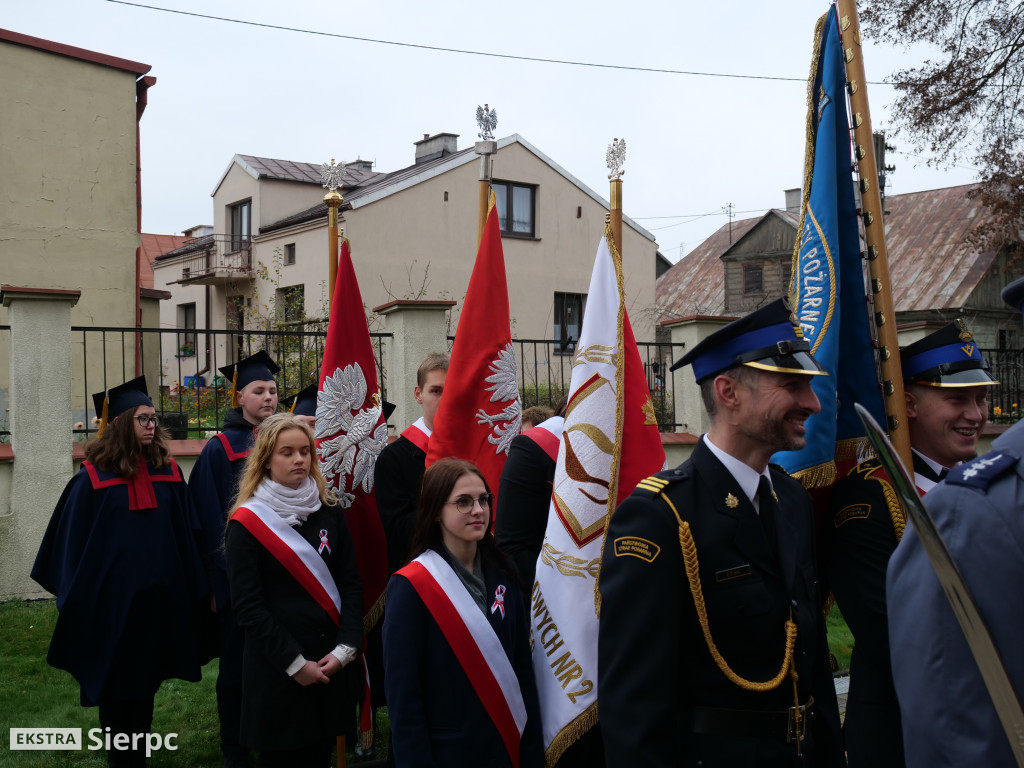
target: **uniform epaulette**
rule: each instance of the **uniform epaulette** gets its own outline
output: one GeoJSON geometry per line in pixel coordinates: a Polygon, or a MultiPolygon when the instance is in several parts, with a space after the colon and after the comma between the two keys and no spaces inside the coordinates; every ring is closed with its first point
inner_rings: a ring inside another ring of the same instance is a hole
{"type": "Polygon", "coordinates": [[[633,492],[634,495],[638,495],[647,498],[654,498],[667,488],[672,484],[684,479],[688,476],[687,472],[680,468],[677,468],[669,470],[665,470],[654,475],[645,478],[639,482],[633,492]]]}
{"type": "Polygon", "coordinates": [[[861,461],[849,470],[847,476],[862,475],[869,475],[882,468],[881,460],[876,456],[873,455],[868,458],[861,461]]]}
{"type": "Polygon", "coordinates": [[[951,469],[945,481],[949,484],[972,487],[986,492],[990,484],[998,477],[1016,465],[1018,461],[1018,457],[1006,452],[993,451],[951,469]]]}
{"type": "Polygon", "coordinates": [[[783,475],[789,477],[790,473],[786,469],[780,465],[773,463],[769,463],[769,467],[774,470],[783,475]]]}

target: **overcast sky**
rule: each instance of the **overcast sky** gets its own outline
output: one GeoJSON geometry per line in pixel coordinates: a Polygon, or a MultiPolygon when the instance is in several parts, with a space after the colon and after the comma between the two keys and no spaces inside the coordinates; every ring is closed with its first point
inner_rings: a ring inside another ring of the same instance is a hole
{"type": "MultiPolygon", "coordinates": [[[[806,86],[815,20],[829,8],[824,0],[680,2],[676,0],[589,1],[541,0],[495,3],[281,0],[141,0],[148,5],[259,23],[394,42],[519,56],[694,72],[798,78],[795,82],[645,72],[508,59],[352,40],[194,17],[100,0],[6,0],[0,20],[3,28],[149,64],[156,79],[142,123],[143,230],[168,234],[213,221],[211,190],[236,153],[316,163],[359,158],[375,161],[375,170],[389,172],[413,163],[414,142],[426,133],[457,132],[461,149],[476,141],[475,106],[487,102],[498,110],[497,138],[517,133],[605,198],[609,195],[604,151],[615,136],[627,139],[623,210],[656,235],[662,252],[674,262],[728,220],[720,210],[730,202],[741,219],[784,205],[783,189],[799,186],[803,171],[806,86]]],[[[931,169],[897,137],[889,195],[967,183],[977,178],[970,167],[931,169]]],[[[928,52],[895,50],[865,42],[868,81],[882,81],[901,65],[917,64],[928,52]]],[[[894,89],[882,84],[868,86],[874,128],[886,128],[894,89]]]]}

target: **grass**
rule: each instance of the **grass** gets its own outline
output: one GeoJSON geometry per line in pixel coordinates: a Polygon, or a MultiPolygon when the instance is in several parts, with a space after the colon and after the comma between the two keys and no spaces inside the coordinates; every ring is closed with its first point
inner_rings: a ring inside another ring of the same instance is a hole
{"type": "Polygon", "coordinates": [[[829,647],[837,662],[839,670],[848,670],[850,665],[850,658],[854,642],[853,637],[838,607],[834,604],[826,620],[829,647]]]}
{"type": "MultiPolygon", "coordinates": [[[[78,685],[68,673],[49,667],[45,659],[57,613],[54,601],[14,601],[0,604],[0,727],[0,768],[106,768],[106,753],[102,750],[89,750],[88,730],[100,727],[97,708],[80,707],[78,685]],[[11,727],[82,727],[83,750],[78,751],[10,751],[8,734],[11,727]]],[[[152,732],[159,734],[177,733],[177,751],[154,752],[148,763],[152,768],[216,768],[223,764],[219,749],[219,730],[215,691],[218,663],[216,659],[203,668],[203,680],[197,684],[173,679],[164,683],[156,697],[152,732]]],[[[381,728],[376,741],[377,757],[383,758],[387,740],[387,718],[382,712],[377,718],[381,728]]],[[[355,764],[350,744],[347,763],[355,764]]]]}
{"type": "MultiPolygon", "coordinates": [[[[13,601],[0,604],[0,730],[0,768],[104,768],[106,762],[103,750],[89,751],[88,730],[99,727],[97,708],[81,708],[77,683],[67,672],[50,668],[45,659],[57,612],[53,600],[31,602],[13,601]],[[77,752],[49,751],[10,751],[6,732],[13,727],[82,727],[84,749],[77,752]]],[[[152,768],[178,767],[213,768],[221,764],[215,690],[218,665],[216,659],[203,669],[203,680],[195,684],[177,680],[165,682],[157,694],[152,733],[179,733],[176,751],[155,752],[148,762],[152,768]]],[[[853,638],[838,608],[833,607],[827,619],[829,645],[841,669],[848,669],[853,638]]],[[[377,758],[383,758],[387,740],[387,718],[382,712],[378,717],[377,758]]],[[[353,754],[349,751],[348,762],[353,763],[353,754]]]]}

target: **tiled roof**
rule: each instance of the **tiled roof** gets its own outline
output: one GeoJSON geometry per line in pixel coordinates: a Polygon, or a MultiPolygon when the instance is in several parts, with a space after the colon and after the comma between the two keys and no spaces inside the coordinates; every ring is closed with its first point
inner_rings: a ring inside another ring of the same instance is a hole
{"type": "MultiPolygon", "coordinates": [[[[899,312],[958,308],[964,305],[995,259],[994,253],[981,253],[964,241],[967,235],[991,217],[978,202],[966,197],[973,184],[890,196],[886,200],[886,240],[895,309],[899,312]]],[[[663,320],[699,315],[724,315],[724,267],[721,257],[730,249],[728,225],[725,225],[658,279],[655,298],[663,313],[663,320]]],[[[762,220],[763,216],[732,223],[733,244],[762,220]]],[[[778,214],[797,227],[796,215],[774,209],[769,214],[778,214]]]]}
{"type": "Polygon", "coordinates": [[[758,217],[731,222],[732,233],[730,242],[730,225],[726,224],[662,275],[656,283],[656,302],[664,320],[701,315],[717,316],[724,313],[725,296],[724,289],[724,267],[720,257],[757,223],[764,217],[758,217]]]}
{"type": "Polygon", "coordinates": [[[983,223],[990,219],[990,215],[977,200],[968,199],[967,194],[973,184],[888,197],[886,201],[886,237],[895,311],[954,309],[964,305],[995,259],[996,253],[981,253],[965,242],[966,236],[983,223]]]}
{"type": "Polygon", "coordinates": [[[183,241],[179,246],[160,254],[153,259],[155,261],[160,261],[207,247],[213,244],[215,237],[211,234],[195,238],[179,238],[183,241]]]}
{"type": "MultiPolygon", "coordinates": [[[[243,165],[259,179],[264,178],[322,185],[322,181],[320,169],[322,164],[307,163],[245,155],[236,155],[236,159],[242,161],[243,165]]],[[[355,186],[381,174],[376,172],[345,168],[343,180],[343,187],[355,186]]]]}
{"type": "MultiPolygon", "coordinates": [[[[417,164],[389,173],[371,173],[347,170],[345,175],[346,187],[343,191],[344,199],[343,208],[350,208],[354,201],[421,173],[426,172],[441,164],[449,162],[454,158],[474,152],[474,148],[470,147],[445,156],[417,164]],[[355,185],[348,185],[350,172],[355,185]],[[356,175],[362,173],[362,178],[356,175]]],[[[326,218],[328,209],[324,203],[321,203],[260,228],[260,233],[264,234],[309,221],[326,218]]]]}
{"type": "Polygon", "coordinates": [[[161,255],[182,246],[188,238],[181,236],[141,233],[140,236],[141,240],[138,256],[139,287],[154,288],[153,270],[151,264],[161,255]]]}

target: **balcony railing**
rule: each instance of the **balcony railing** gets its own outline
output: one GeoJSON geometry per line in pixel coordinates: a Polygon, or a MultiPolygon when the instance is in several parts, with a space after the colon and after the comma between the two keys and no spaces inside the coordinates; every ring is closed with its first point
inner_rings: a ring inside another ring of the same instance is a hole
{"type": "Polygon", "coordinates": [[[180,254],[181,276],[177,283],[208,284],[230,279],[249,278],[253,276],[251,253],[251,237],[238,235],[210,235],[198,239],[193,243],[188,243],[179,250],[180,254]]]}

